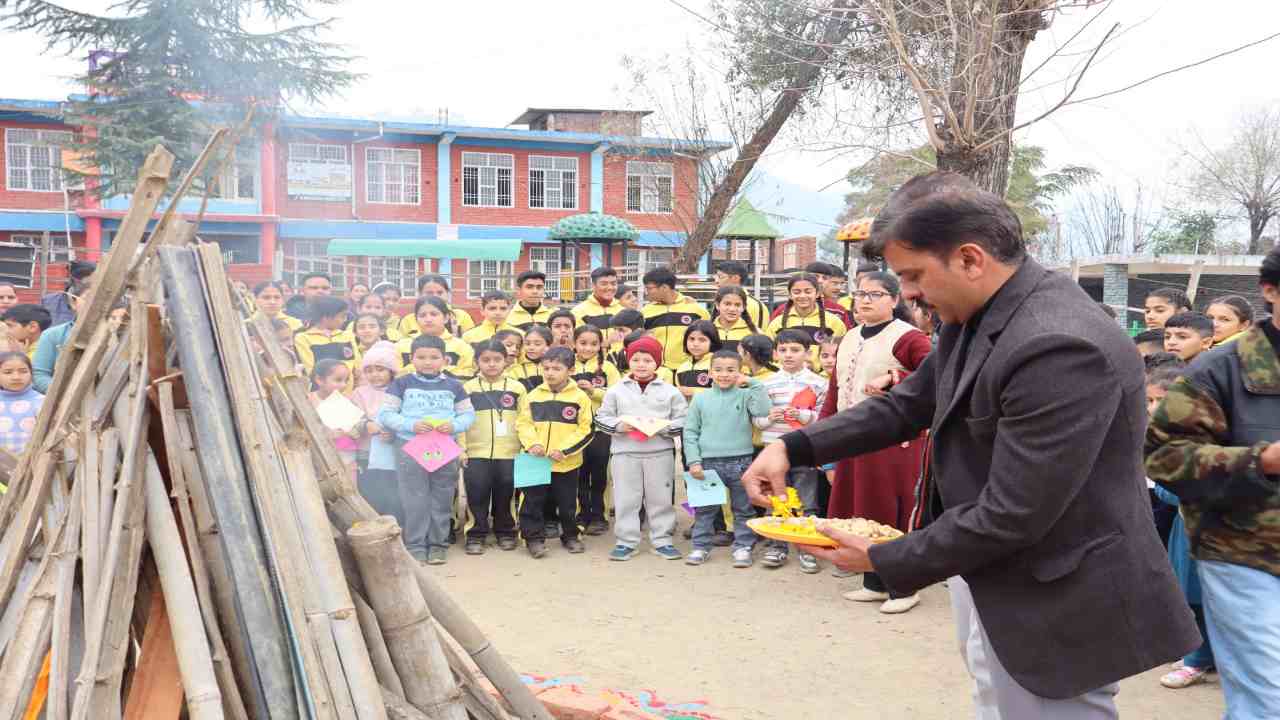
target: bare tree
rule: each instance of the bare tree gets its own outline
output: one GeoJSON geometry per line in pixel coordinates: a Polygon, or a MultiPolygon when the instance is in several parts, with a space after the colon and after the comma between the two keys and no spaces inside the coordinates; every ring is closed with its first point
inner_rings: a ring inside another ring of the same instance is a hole
{"type": "Polygon", "coordinates": [[[1133,254],[1143,252],[1149,248],[1154,237],[1160,233],[1164,221],[1160,203],[1156,202],[1148,189],[1139,184],[1133,189],[1132,200],[1127,202],[1115,185],[1091,187],[1077,196],[1078,202],[1070,214],[1069,227],[1072,232],[1066,250],[1073,257],[1082,254],[1088,256],[1133,254]]]}
{"type": "Polygon", "coordinates": [[[1192,178],[1192,194],[1196,199],[1224,207],[1236,207],[1243,211],[1249,227],[1248,253],[1261,255],[1269,250],[1265,245],[1263,234],[1269,222],[1280,213],[1280,106],[1252,108],[1240,117],[1230,142],[1221,148],[1213,149],[1197,135],[1195,147],[1185,150],[1197,169],[1192,178]]]}

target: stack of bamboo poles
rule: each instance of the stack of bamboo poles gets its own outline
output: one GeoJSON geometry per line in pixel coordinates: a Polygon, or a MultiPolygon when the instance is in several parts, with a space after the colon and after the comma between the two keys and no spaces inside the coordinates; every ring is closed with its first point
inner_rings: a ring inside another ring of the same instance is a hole
{"type": "Polygon", "coordinates": [[[307,398],[308,388],[264,319],[250,321],[232,291],[217,246],[194,242],[195,227],[171,211],[191,180],[184,180],[145,244],[143,235],[166,189],[173,157],[157,147],[143,169],[133,201],[61,354],[30,443],[10,475],[10,488],[0,505],[0,719],[245,718],[550,720],[550,716],[462,609],[405,550],[393,519],[378,516],[358,493],[307,398]],[[118,335],[107,330],[109,308],[127,295],[131,320],[118,335]],[[485,692],[484,679],[503,702],[485,692]]]}

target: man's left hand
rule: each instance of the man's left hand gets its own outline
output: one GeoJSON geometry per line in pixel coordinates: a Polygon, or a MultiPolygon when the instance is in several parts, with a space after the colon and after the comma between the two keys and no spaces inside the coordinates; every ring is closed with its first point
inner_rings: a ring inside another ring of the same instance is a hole
{"type": "Polygon", "coordinates": [[[805,546],[806,551],[821,559],[828,561],[841,570],[852,572],[874,572],[869,555],[869,549],[874,543],[869,539],[820,524],[819,531],[839,544],[839,548],[832,548],[812,546],[805,546]]]}

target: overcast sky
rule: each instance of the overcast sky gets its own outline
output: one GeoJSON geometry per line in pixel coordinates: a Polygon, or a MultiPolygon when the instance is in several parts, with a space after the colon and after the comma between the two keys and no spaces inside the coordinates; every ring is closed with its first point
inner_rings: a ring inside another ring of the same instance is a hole
{"type": "MultiPolygon", "coordinates": [[[[668,0],[557,0],[553,3],[364,0],[337,5],[334,37],[361,58],[355,67],[368,76],[326,109],[331,112],[365,116],[415,117],[434,121],[447,106],[451,122],[504,127],[527,106],[615,107],[624,101],[628,82],[619,62],[624,54],[646,59],[682,53],[687,45],[702,43],[710,29],[703,22],[668,0]]],[[[1017,139],[1047,147],[1049,165],[1086,164],[1097,168],[1118,185],[1169,186],[1175,179],[1176,141],[1193,127],[1212,142],[1227,136],[1233,115],[1250,105],[1280,101],[1275,75],[1280,59],[1280,39],[1110,98],[1065,107],[1017,139]]],[[[1112,0],[1092,27],[1072,48],[1078,53],[1050,63],[1033,84],[1039,88],[1020,99],[1019,115],[1029,119],[1057,101],[1089,41],[1119,22],[1119,36],[1100,57],[1077,91],[1077,97],[1088,97],[1280,31],[1280,4],[1271,0],[1112,0]]],[[[83,60],[43,54],[40,39],[9,34],[0,39],[0,60],[8,70],[0,76],[0,97],[57,99],[78,89],[66,79],[81,68],[83,60]]],[[[848,163],[813,153],[790,152],[768,159],[766,170],[794,192],[824,188],[842,175],[848,163]]],[[[1026,67],[1031,68],[1075,31],[1096,9],[1081,9],[1060,18],[1032,44],[1026,67]]],[[[838,205],[842,182],[826,190],[831,202],[805,203],[803,212],[822,216],[838,205]]],[[[109,3],[71,0],[64,5],[99,12],[109,3]]],[[[705,9],[706,0],[680,0],[695,11],[705,9]]],[[[830,217],[809,217],[816,222],[830,222],[830,217]]]]}

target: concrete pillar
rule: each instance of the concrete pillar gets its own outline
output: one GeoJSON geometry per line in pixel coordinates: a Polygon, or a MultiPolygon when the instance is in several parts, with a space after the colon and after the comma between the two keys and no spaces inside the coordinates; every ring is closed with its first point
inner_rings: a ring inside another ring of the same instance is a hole
{"type": "Polygon", "coordinates": [[[1117,320],[1122,328],[1128,328],[1128,265],[1123,263],[1104,264],[1103,273],[1103,302],[1113,308],[1117,314],[1117,320]]]}

